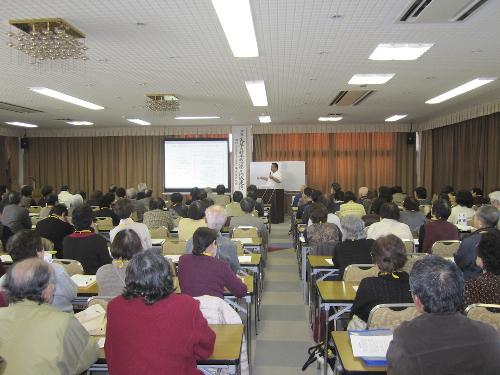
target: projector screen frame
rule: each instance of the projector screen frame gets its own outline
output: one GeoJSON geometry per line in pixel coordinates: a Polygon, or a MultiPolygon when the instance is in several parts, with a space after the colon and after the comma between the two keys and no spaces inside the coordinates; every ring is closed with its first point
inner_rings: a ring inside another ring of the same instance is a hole
{"type": "MultiPolygon", "coordinates": [[[[167,137],[163,139],[163,172],[165,173],[165,167],[166,169],[165,160],[165,142],[170,141],[200,141],[204,142],[217,141],[222,141],[226,142],[227,155],[228,175],[227,181],[228,181],[225,191],[226,193],[231,191],[231,154],[229,150],[229,137],[225,138],[173,138],[167,137]]],[[[175,192],[184,193],[188,193],[196,186],[177,188],[166,188],[165,183],[165,175],[163,177],[163,193],[171,193],[175,192]]],[[[208,186],[197,186],[202,190],[208,186]]],[[[209,186],[215,191],[216,186],[209,186]]]]}

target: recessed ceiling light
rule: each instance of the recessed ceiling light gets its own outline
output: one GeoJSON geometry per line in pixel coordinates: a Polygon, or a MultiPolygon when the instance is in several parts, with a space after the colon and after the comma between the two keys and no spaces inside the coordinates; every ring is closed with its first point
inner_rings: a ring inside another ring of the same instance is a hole
{"type": "Polygon", "coordinates": [[[214,7],[229,44],[233,54],[236,57],[255,57],[259,55],[254,26],[249,0],[211,0],[214,7]]]}
{"type": "Polygon", "coordinates": [[[318,118],[318,121],[325,122],[335,121],[339,121],[344,117],[340,116],[323,116],[318,118]]]}
{"type": "Polygon", "coordinates": [[[406,117],[408,115],[406,114],[400,114],[398,115],[394,115],[390,117],[385,119],[385,122],[394,122],[406,117]]]}
{"type": "Polygon", "coordinates": [[[426,101],[425,104],[437,104],[467,92],[487,84],[491,82],[496,80],[496,77],[479,77],[442,94],[426,101]]]}
{"type": "Polygon", "coordinates": [[[267,115],[261,115],[263,116],[259,116],[259,119],[260,123],[271,123],[271,116],[267,115]]]}
{"type": "Polygon", "coordinates": [[[393,78],[395,74],[356,74],[352,76],[353,77],[349,80],[348,84],[354,85],[373,84],[383,84],[387,82],[392,78],[393,78]]]}
{"type": "Polygon", "coordinates": [[[268,106],[267,94],[266,93],[265,84],[263,80],[258,81],[245,81],[246,87],[253,104],[253,106],[268,106]]]}
{"type": "Polygon", "coordinates": [[[220,116],[178,116],[180,117],[175,117],[176,120],[195,120],[212,119],[220,119],[220,116]]]}
{"type": "Polygon", "coordinates": [[[75,121],[71,120],[73,121],[67,121],[65,122],[71,125],[80,126],[89,126],[94,124],[94,123],[87,121],[75,121]]]}
{"type": "Polygon", "coordinates": [[[95,104],[63,93],[48,88],[42,87],[31,87],[30,90],[37,93],[54,98],[60,100],[73,104],[90,109],[95,110],[101,110],[105,108],[95,104]]]}
{"type": "Polygon", "coordinates": [[[419,44],[405,43],[397,43],[393,44],[379,44],[368,58],[371,60],[415,60],[420,57],[433,46],[433,43],[423,43],[419,44]]]}
{"type": "Polygon", "coordinates": [[[27,123],[22,122],[18,122],[14,121],[15,122],[5,122],[6,124],[16,126],[31,128],[35,128],[39,126],[38,125],[27,123]]]}
{"type": "Polygon", "coordinates": [[[140,125],[150,125],[152,124],[148,122],[140,119],[131,119],[127,118],[127,121],[140,125]]]}

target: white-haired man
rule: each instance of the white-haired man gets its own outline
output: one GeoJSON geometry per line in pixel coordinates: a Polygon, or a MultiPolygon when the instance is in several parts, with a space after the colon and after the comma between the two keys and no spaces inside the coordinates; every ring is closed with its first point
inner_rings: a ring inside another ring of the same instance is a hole
{"type": "MultiPolygon", "coordinates": [[[[498,190],[490,193],[489,196],[490,202],[492,206],[496,207],[499,211],[500,213],[500,190],[498,190]]],[[[497,228],[500,229],[500,219],[499,222],[497,224],[497,228]]]]}

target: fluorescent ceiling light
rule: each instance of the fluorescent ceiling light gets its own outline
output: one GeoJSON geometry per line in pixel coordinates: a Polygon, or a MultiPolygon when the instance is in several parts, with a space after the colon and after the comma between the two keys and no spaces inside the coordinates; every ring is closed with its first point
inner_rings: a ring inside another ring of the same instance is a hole
{"type": "Polygon", "coordinates": [[[220,116],[181,116],[179,117],[175,117],[176,120],[194,120],[211,119],[220,119],[220,116]]]}
{"type": "Polygon", "coordinates": [[[28,123],[20,122],[4,122],[7,124],[15,126],[25,127],[30,128],[35,128],[39,126],[37,125],[28,123]]]}
{"type": "Polygon", "coordinates": [[[248,91],[250,97],[254,106],[268,106],[267,94],[266,93],[265,84],[263,80],[258,81],[245,81],[246,87],[248,91]]]}
{"type": "Polygon", "coordinates": [[[86,126],[93,125],[94,123],[87,121],[67,121],[65,122],[71,125],[80,126],[86,126]]]}
{"type": "Polygon", "coordinates": [[[369,57],[370,60],[416,60],[432,47],[433,43],[412,44],[410,43],[399,43],[395,44],[379,44],[372,53],[369,57]]]}
{"type": "Polygon", "coordinates": [[[233,138],[232,133],[229,133],[228,136],[229,151],[231,154],[232,150],[233,142],[233,138]]]}
{"type": "Polygon", "coordinates": [[[127,118],[128,121],[139,125],[150,125],[152,124],[148,122],[140,119],[129,119],[127,118]]]}
{"type": "Polygon", "coordinates": [[[271,123],[271,116],[265,115],[261,116],[259,116],[259,119],[260,123],[271,123]]]}
{"type": "Polygon", "coordinates": [[[42,87],[31,87],[30,90],[37,93],[51,97],[57,99],[73,104],[94,110],[101,110],[105,108],[103,107],[86,101],[54,90],[48,88],[42,87]]]}
{"type": "Polygon", "coordinates": [[[394,122],[406,117],[408,115],[406,114],[400,114],[398,115],[394,115],[390,117],[385,119],[386,122],[394,122]]]}
{"type": "Polygon", "coordinates": [[[318,118],[318,121],[324,122],[329,121],[339,121],[344,117],[340,116],[323,116],[318,118]]]}
{"type": "Polygon", "coordinates": [[[395,74],[356,74],[352,76],[353,77],[349,80],[348,84],[356,85],[373,84],[383,84],[387,82],[392,78],[393,78],[395,74]]]}
{"type": "Polygon", "coordinates": [[[233,54],[236,57],[255,57],[259,55],[255,32],[249,0],[212,0],[212,2],[233,54]]]}
{"type": "Polygon", "coordinates": [[[482,86],[496,80],[496,77],[481,77],[473,80],[455,88],[440,95],[426,101],[425,103],[430,104],[437,104],[472,90],[482,86]]]}

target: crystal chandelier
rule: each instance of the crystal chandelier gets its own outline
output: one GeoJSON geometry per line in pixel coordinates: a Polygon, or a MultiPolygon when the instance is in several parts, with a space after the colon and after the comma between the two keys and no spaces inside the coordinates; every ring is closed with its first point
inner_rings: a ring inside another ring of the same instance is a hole
{"type": "Polygon", "coordinates": [[[152,111],[178,111],[180,106],[179,99],[175,95],[171,94],[147,94],[146,97],[145,104],[146,108],[152,111]]]}
{"type": "Polygon", "coordinates": [[[8,31],[7,34],[9,40],[6,45],[28,55],[31,63],[40,63],[50,60],[88,60],[86,54],[87,48],[84,43],[85,35],[62,19],[56,19],[38,19],[12,20],[8,22],[20,30],[16,32],[8,31]]]}

